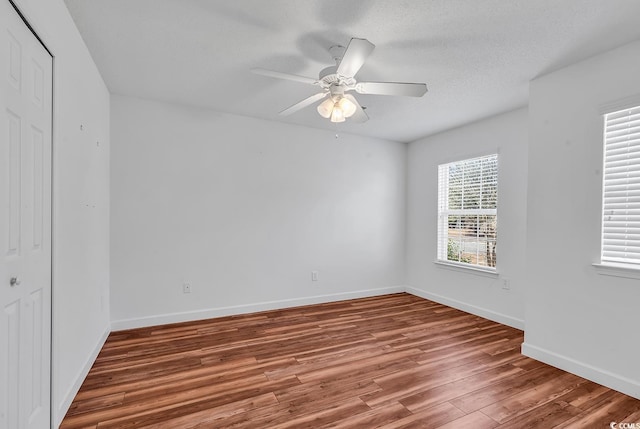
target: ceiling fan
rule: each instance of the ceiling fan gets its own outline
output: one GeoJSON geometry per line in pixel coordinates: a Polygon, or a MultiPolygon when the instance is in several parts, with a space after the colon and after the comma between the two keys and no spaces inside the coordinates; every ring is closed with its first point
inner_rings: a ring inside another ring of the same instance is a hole
{"type": "Polygon", "coordinates": [[[318,113],[332,122],[344,122],[347,117],[357,122],[364,122],[369,119],[363,108],[358,102],[355,97],[347,92],[354,91],[360,94],[406,96],[420,97],[428,91],[425,83],[379,82],[357,82],[355,76],[376,46],[366,39],[352,38],[346,49],[342,46],[332,46],[329,51],[337,65],[328,67],[320,71],[318,79],[254,67],[251,72],[270,77],[295,81],[320,87],[321,91],[283,110],[279,114],[285,116],[292,114],[325,98],[317,107],[318,113]]]}

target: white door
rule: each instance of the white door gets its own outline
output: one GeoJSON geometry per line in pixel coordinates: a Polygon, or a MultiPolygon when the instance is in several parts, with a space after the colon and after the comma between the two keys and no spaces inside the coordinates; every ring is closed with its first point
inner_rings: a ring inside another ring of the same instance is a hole
{"type": "Polygon", "coordinates": [[[51,174],[52,58],[21,19],[8,0],[0,0],[0,429],[50,428],[51,269],[51,174]]]}

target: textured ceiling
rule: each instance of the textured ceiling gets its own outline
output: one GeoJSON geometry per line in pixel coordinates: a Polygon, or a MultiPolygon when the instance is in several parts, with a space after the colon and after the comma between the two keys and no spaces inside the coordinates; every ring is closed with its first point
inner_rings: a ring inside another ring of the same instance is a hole
{"type": "Polygon", "coordinates": [[[110,91],[114,93],[202,107],[258,118],[406,142],[527,104],[528,81],[542,74],[640,38],[640,1],[632,0],[233,0],[65,0],[67,5],[110,91]],[[362,81],[426,82],[430,91],[421,98],[356,95],[370,117],[369,122],[333,124],[318,115],[313,106],[287,117],[278,116],[278,112],[318,91],[314,86],[252,74],[249,69],[259,67],[316,78],[320,69],[333,64],[327,48],[336,44],[347,45],[351,37],[366,38],[377,46],[356,77],[362,81]]]}

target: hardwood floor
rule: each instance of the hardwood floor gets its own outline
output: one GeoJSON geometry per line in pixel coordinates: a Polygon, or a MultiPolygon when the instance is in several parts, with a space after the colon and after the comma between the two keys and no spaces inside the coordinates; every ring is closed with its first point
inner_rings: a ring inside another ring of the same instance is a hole
{"type": "Polygon", "coordinates": [[[522,332],[406,293],[111,333],[60,428],[161,428],[172,429],[203,428],[373,428],[396,429],[433,428],[609,428],[610,422],[640,422],[640,401],[521,355],[522,332]]]}

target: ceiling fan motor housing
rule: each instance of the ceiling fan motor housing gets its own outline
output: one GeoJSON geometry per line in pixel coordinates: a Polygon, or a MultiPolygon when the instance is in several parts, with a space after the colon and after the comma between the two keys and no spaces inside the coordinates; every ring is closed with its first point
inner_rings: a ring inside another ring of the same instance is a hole
{"type": "Polygon", "coordinates": [[[319,74],[319,81],[322,88],[331,90],[331,88],[338,86],[343,88],[343,93],[345,89],[346,90],[350,90],[355,88],[356,82],[355,78],[351,77],[342,76],[336,73],[338,66],[331,66],[323,69],[319,74]]]}
{"type": "Polygon", "coordinates": [[[324,81],[326,79],[331,78],[334,76],[338,77],[336,73],[337,69],[337,65],[335,66],[330,66],[325,68],[320,71],[319,75],[319,79],[320,81],[324,81]]]}

